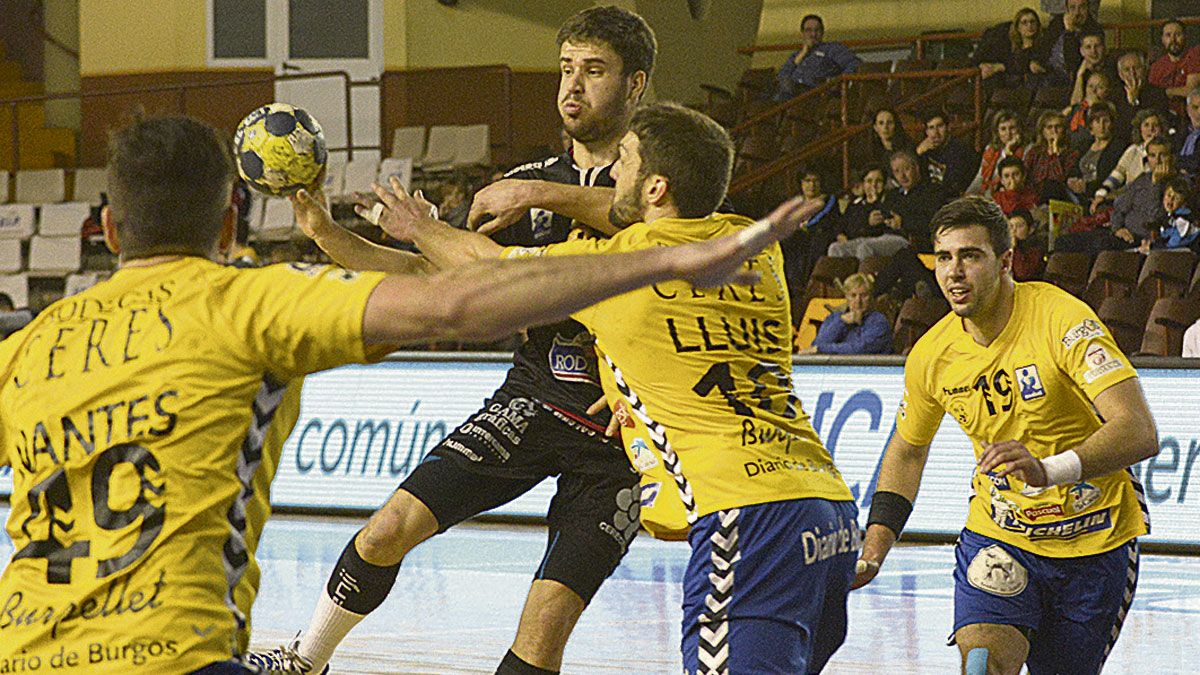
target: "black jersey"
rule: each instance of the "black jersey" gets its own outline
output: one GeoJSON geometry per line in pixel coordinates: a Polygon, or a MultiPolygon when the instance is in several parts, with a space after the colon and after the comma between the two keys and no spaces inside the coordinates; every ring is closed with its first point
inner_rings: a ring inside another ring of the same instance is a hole
{"type": "MultiPolygon", "coordinates": [[[[579,322],[569,321],[529,328],[527,340],[514,355],[514,366],[510,369],[503,387],[511,393],[532,397],[575,414],[584,415],[587,407],[602,396],[598,376],[598,368],[591,335],[579,322]]],[[[516,223],[495,234],[492,239],[503,246],[538,246],[566,241],[575,226],[572,219],[541,209],[531,209],[529,214],[516,223]]],[[[610,187],[615,185],[609,173],[610,166],[582,169],[576,166],[570,154],[565,153],[548,159],[519,166],[506,173],[505,178],[549,181],[558,183],[610,187]]],[[[605,424],[608,413],[606,409],[603,414],[605,424]]]]}

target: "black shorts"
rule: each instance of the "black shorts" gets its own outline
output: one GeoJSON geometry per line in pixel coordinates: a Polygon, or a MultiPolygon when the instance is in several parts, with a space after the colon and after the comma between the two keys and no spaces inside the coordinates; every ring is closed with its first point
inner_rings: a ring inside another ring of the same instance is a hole
{"type": "Polygon", "coordinates": [[[559,581],[588,602],[624,556],[639,527],[639,478],[626,459],[623,449],[587,421],[531,398],[516,397],[500,389],[478,411],[441,441],[400,485],[428,507],[438,521],[439,533],[466,519],[505,504],[522,495],[550,476],[557,476],[557,490],[546,515],[549,527],[547,549],[534,578],[559,581]]]}

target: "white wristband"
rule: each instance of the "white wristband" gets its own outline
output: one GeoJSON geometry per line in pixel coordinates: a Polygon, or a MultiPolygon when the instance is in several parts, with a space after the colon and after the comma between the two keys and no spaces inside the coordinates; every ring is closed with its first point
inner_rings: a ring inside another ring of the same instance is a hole
{"type": "Polygon", "coordinates": [[[1049,485],[1055,485],[1074,484],[1080,480],[1082,469],[1080,458],[1074,450],[1069,450],[1041,460],[1049,485]]]}
{"type": "Polygon", "coordinates": [[[771,224],[765,220],[759,220],[737,233],[737,240],[740,245],[747,246],[751,245],[755,240],[764,235],[770,236],[772,228],[771,224]]]}

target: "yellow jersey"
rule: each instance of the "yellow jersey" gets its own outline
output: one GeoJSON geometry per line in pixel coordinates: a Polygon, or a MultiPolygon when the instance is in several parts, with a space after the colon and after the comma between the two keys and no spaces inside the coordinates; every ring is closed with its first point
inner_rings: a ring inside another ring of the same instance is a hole
{"type": "Polygon", "coordinates": [[[250,612],[260,577],[253,555],[269,508],[269,489],[282,446],[298,414],[302,375],[366,358],[361,327],[366,301],[383,274],[354,274],[330,267],[280,265],[259,269],[236,269],[198,258],[187,257],[153,266],[122,268],[109,280],[48,307],[32,323],[0,344],[0,454],[13,470],[13,491],[7,528],[16,552],[0,578],[0,672],[57,668],[92,673],[185,673],[238,655],[248,646],[250,612]]]}
{"type": "MultiPolygon", "coordinates": [[[[1102,322],[1084,302],[1049,284],[1032,282],[1016,284],[1012,315],[999,336],[987,347],[975,343],[956,314],[948,314],[919,340],[908,357],[905,368],[905,394],[898,412],[897,431],[905,441],[918,446],[930,444],[946,412],[956,419],[971,440],[977,460],[983,454],[982,443],[1020,440],[1036,458],[1045,458],[1078,446],[1103,424],[1091,402],[1104,390],[1137,374],[1102,322]]],[[[1107,475],[1043,490],[1029,487],[1013,476],[1003,477],[975,472],[966,529],[1048,557],[1075,557],[1103,553],[1149,531],[1149,518],[1141,486],[1127,469],[1107,475]]]]}
{"type": "MultiPolygon", "coordinates": [[[[650,533],[663,538],[681,538],[697,517],[741,506],[799,498],[820,498],[847,502],[853,498],[792,390],[790,307],[779,245],[774,243],[747,264],[762,275],[757,285],[698,289],[683,281],[662,283],[615,297],[578,312],[574,317],[595,334],[604,391],[622,429],[622,439],[631,464],[642,473],[642,522],[650,533]]],[[[702,219],[665,218],[628,227],[608,240],[582,239],[536,248],[506,248],[504,256],[608,254],[710,239],[737,232],[753,222],[743,216],[716,214],[702,219]]]]}

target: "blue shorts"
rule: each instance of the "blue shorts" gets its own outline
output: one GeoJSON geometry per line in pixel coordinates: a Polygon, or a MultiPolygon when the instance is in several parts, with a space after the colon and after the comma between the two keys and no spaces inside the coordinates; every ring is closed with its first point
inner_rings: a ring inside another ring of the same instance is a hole
{"type": "Polygon", "coordinates": [[[1009,625],[1027,630],[1031,648],[1027,661],[1030,675],[1046,673],[1098,673],[1116,640],[1133,598],[1137,580],[1139,553],[1136,539],[1105,553],[1073,558],[1054,558],[1037,555],[1000,541],[963,529],[956,547],[954,630],[976,623],[1009,625]]]}
{"type": "Polygon", "coordinates": [[[685,673],[725,674],[730,673],[818,673],[845,639],[847,624],[846,602],[861,541],[855,502],[802,499],[753,505],[714,513],[700,518],[688,534],[692,552],[684,579],[682,654],[685,673]]]}

